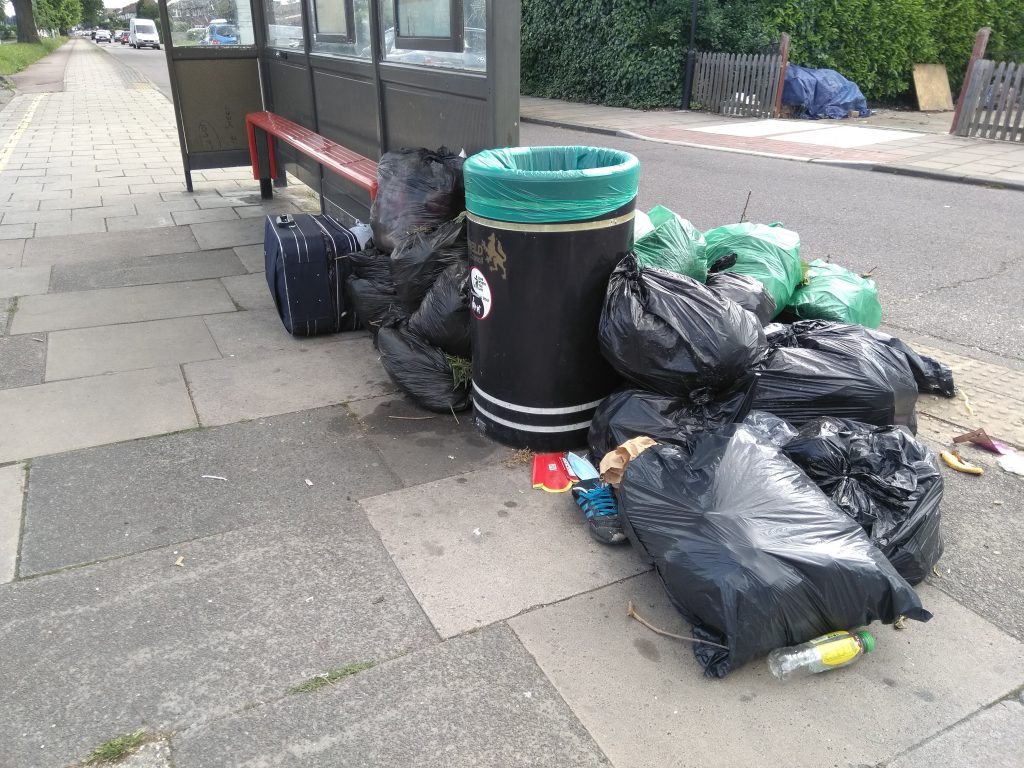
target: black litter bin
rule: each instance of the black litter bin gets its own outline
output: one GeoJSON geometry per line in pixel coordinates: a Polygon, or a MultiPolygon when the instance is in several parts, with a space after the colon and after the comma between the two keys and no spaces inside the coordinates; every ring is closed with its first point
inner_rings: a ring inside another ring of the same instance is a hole
{"type": "Polygon", "coordinates": [[[564,450],[584,445],[595,407],[618,385],[620,378],[604,360],[599,349],[597,329],[609,275],[631,244],[640,162],[631,154],[615,150],[589,147],[536,147],[489,150],[470,157],[464,165],[470,259],[471,308],[473,317],[473,398],[477,424],[486,434],[503,443],[538,450],[564,450]]]}

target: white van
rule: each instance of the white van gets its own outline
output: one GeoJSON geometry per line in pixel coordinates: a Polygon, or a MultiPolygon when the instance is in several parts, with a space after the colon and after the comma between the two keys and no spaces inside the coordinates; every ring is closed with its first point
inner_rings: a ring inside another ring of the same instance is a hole
{"type": "Polygon", "coordinates": [[[155,23],[153,20],[141,18],[133,18],[130,20],[129,39],[130,46],[137,49],[149,46],[159,50],[161,46],[155,23]]]}

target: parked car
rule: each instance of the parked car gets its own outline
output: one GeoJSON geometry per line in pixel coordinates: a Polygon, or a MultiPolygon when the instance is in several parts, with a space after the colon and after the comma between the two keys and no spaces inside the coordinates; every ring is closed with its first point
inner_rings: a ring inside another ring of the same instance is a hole
{"type": "Polygon", "coordinates": [[[221,20],[216,20],[208,26],[206,36],[200,41],[200,45],[237,45],[239,41],[237,26],[221,20]]]}
{"type": "Polygon", "coordinates": [[[108,30],[101,29],[96,31],[95,37],[93,38],[96,43],[100,43],[104,42],[109,44],[111,41],[111,36],[108,30]]]}

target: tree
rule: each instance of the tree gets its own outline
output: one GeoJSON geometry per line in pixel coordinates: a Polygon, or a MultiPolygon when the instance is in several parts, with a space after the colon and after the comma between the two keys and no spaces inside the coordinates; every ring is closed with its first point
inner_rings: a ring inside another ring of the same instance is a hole
{"type": "Polygon", "coordinates": [[[90,28],[98,26],[104,18],[104,7],[103,0],[81,0],[82,11],[81,13],[83,25],[90,28]]]}
{"type": "Polygon", "coordinates": [[[24,43],[35,43],[39,42],[39,38],[36,26],[35,18],[32,0],[12,0],[15,11],[17,26],[17,41],[24,43]]]}
{"type": "Polygon", "coordinates": [[[152,0],[138,0],[136,7],[136,14],[137,18],[143,18],[155,20],[159,19],[159,9],[156,3],[152,0]]]}

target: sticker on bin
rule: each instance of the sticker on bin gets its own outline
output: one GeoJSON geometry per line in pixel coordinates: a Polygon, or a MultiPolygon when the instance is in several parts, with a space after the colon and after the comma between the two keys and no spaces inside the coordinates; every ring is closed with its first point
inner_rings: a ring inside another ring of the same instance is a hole
{"type": "Polygon", "coordinates": [[[470,307],[473,314],[477,319],[485,319],[489,314],[491,310],[491,293],[489,285],[483,274],[477,267],[471,269],[470,275],[471,289],[472,293],[470,303],[470,307]]]}

